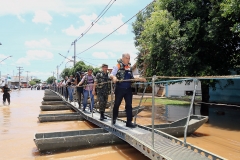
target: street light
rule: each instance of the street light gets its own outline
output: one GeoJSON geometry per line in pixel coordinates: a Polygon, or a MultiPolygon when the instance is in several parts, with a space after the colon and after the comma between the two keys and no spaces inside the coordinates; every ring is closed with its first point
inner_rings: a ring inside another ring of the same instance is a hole
{"type": "Polygon", "coordinates": [[[65,58],[69,60],[74,62],[74,61],[68,58],[60,53],[58,54],[65,58]]]}
{"type": "MultiPolygon", "coordinates": [[[[12,57],[13,56],[9,56],[0,61],[0,65],[1,63],[2,62],[8,58],[12,57]]],[[[0,79],[1,77],[1,70],[0,72],[0,79]]],[[[1,42],[0,45],[2,45],[1,42]]]]}
{"type": "Polygon", "coordinates": [[[66,61],[65,68],[66,70],[66,67],[67,63],[71,62],[75,62],[72,60],[71,60],[67,62],[66,61]]]}
{"type": "Polygon", "coordinates": [[[1,61],[0,62],[0,63],[7,59],[8,58],[12,57],[13,56],[9,56],[7,57],[1,61]]]}

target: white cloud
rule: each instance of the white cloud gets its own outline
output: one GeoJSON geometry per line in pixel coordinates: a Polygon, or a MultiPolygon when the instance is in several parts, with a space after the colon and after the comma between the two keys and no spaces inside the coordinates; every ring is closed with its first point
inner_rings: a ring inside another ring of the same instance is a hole
{"type": "Polygon", "coordinates": [[[43,50],[30,50],[26,52],[28,53],[27,54],[26,57],[31,60],[48,60],[53,58],[53,54],[50,52],[43,50]]]}
{"type": "Polygon", "coordinates": [[[7,56],[3,54],[0,54],[0,61],[3,61],[1,60],[7,57],[7,56]]]}
{"type": "MultiPolygon", "coordinates": [[[[44,10],[48,12],[54,12],[63,14],[70,13],[81,13],[84,11],[89,11],[89,9],[93,8],[92,10],[94,10],[93,6],[104,6],[108,4],[109,0],[97,0],[79,1],[59,0],[10,0],[3,0],[1,1],[0,10],[0,16],[2,15],[11,14],[16,15],[21,14],[32,13],[36,11],[37,10],[44,10]]],[[[121,5],[122,6],[136,3],[136,0],[120,0],[122,1],[117,0],[113,5],[113,6],[117,6],[121,5]]]]}
{"type": "Polygon", "coordinates": [[[19,58],[16,62],[16,64],[21,65],[30,65],[30,60],[28,58],[24,57],[23,58],[19,58]]]}
{"type": "Polygon", "coordinates": [[[42,48],[51,46],[51,42],[47,39],[45,39],[47,38],[43,39],[36,41],[38,40],[27,41],[25,42],[25,46],[31,48],[42,48]]]}
{"type": "MultiPolygon", "coordinates": [[[[110,52],[116,55],[116,53],[125,53],[127,51],[134,53],[137,52],[137,51],[134,45],[134,41],[132,40],[108,40],[106,39],[98,44],[98,45],[95,46],[90,50],[86,52],[91,52],[91,50],[97,50],[99,52],[103,52],[101,51],[107,52],[105,51],[110,52]]],[[[86,43],[80,42],[82,43],[77,43],[77,48],[82,48],[80,49],[84,50],[94,44],[96,42],[90,42],[86,43]]]]}
{"type": "Polygon", "coordinates": [[[48,12],[41,10],[40,11],[36,11],[33,19],[31,20],[35,23],[44,23],[50,25],[51,25],[52,18],[50,14],[48,12]]]}
{"type": "MultiPolygon", "coordinates": [[[[48,80],[46,79],[54,74],[51,72],[47,72],[35,71],[31,71],[30,73],[31,77],[38,78],[39,77],[40,79],[40,76],[43,81],[48,80]]],[[[56,72],[55,75],[56,77],[56,72]]]]}
{"type": "MultiPolygon", "coordinates": [[[[122,19],[123,19],[123,15],[122,14],[118,14],[117,16],[104,17],[101,19],[96,23],[95,24],[88,33],[88,34],[92,34],[99,33],[107,34],[114,30],[124,23],[122,19]]],[[[66,34],[72,36],[81,35],[90,25],[95,19],[98,16],[95,14],[91,14],[93,15],[81,15],[79,18],[83,21],[84,25],[79,27],[80,28],[75,28],[72,24],[69,28],[61,30],[66,34]]],[[[128,30],[128,26],[127,24],[125,25],[116,31],[117,34],[126,34],[128,30]]]]}
{"type": "Polygon", "coordinates": [[[23,57],[19,58],[16,62],[16,64],[21,65],[30,65],[31,63],[31,61],[36,60],[42,60],[44,61],[49,60],[53,58],[53,54],[50,52],[43,50],[30,50],[28,51],[27,52],[25,57],[23,57]]]}
{"type": "Polygon", "coordinates": [[[24,23],[25,22],[25,18],[24,20],[18,13],[17,17],[20,21],[24,23]]]}
{"type": "Polygon", "coordinates": [[[114,53],[110,52],[94,52],[92,55],[93,57],[101,59],[106,59],[116,57],[116,55],[114,53]]]}

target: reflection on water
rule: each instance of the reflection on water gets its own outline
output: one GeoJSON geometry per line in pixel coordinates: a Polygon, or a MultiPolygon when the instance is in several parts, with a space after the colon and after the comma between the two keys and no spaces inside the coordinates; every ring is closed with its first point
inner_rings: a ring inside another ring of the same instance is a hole
{"type": "Polygon", "coordinates": [[[1,134],[6,134],[8,132],[8,128],[10,125],[10,116],[11,112],[9,106],[4,106],[1,111],[2,111],[1,121],[2,123],[3,128],[2,129],[1,134]]]}
{"type": "Polygon", "coordinates": [[[219,127],[224,129],[233,130],[240,130],[240,108],[222,107],[210,107],[209,110],[209,124],[213,125],[211,126],[219,127]]]}
{"type": "MultiPolygon", "coordinates": [[[[164,115],[166,119],[168,122],[172,122],[183,118],[187,116],[188,116],[189,112],[190,105],[166,105],[165,107],[165,111],[164,115]]],[[[196,115],[200,115],[200,106],[195,106],[195,113],[196,115]]],[[[193,114],[193,111],[190,113],[193,114]]]]}
{"type": "MultiPolygon", "coordinates": [[[[221,107],[209,107],[209,114],[208,118],[209,118],[208,124],[213,125],[211,126],[219,127],[224,129],[235,130],[240,130],[240,108],[235,108],[223,106],[221,107]]],[[[168,122],[172,122],[188,116],[190,106],[188,105],[166,105],[165,108],[165,112],[163,115],[168,122]]],[[[201,106],[197,105],[195,108],[195,113],[196,115],[200,115],[200,110],[201,106]]],[[[192,110],[191,115],[193,112],[192,110]]]]}

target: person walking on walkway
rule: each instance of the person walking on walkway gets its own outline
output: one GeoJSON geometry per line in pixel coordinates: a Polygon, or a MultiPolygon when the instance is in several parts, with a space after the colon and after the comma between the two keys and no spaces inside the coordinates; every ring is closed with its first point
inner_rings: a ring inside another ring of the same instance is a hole
{"type": "Polygon", "coordinates": [[[10,87],[9,89],[7,84],[4,84],[6,85],[2,88],[3,96],[3,104],[4,106],[6,102],[6,98],[8,102],[8,105],[10,105],[10,91],[11,93],[10,87]]]}
{"type": "Polygon", "coordinates": [[[102,64],[102,71],[98,73],[97,72],[96,78],[97,92],[97,96],[99,103],[100,116],[100,120],[103,121],[104,119],[108,119],[104,116],[106,105],[107,105],[108,97],[109,94],[111,89],[111,84],[109,83],[111,79],[110,80],[110,75],[108,71],[108,65],[106,64],[102,64]]]}
{"type": "Polygon", "coordinates": [[[68,95],[67,84],[68,76],[65,76],[65,78],[62,84],[64,96],[66,101],[68,101],[68,95]]]}
{"type": "Polygon", "coordinates": [[[73,76],[74,75],[70,75],[69,79],[67,81],[67,86],[69,98],[70,103],[71,102],[73,102],[73,95],[74,87],[73,87],[75,79],[74,81],[73,76]]]}
{"type": "Polygon", "coordinates": [[[125,102],[125,107],[127,116],[127,120],[126,125],[128,127],[133,128],[137,127],[132,123],[132,95],[133,97],[131,86],[131,81],[147,81],[145,80],[147,79],[143,78],[134,79],[131,68],[130,60],[130,56],[128,53],[124,53],[123,55],[122,53],[122,59],[118,60],[118,63],[113,69],[110,76],[114,83],[116,83],[115,94],[115,101],[113,111],[113,124],[115,124],[118,116],[119,107],[121,103],[123,98],[124,98],[125,102]],[[121,83],[121,80],[125,80],[123,81],[121,83]]]}
{"type": "MultiPolygon", "coordinates": [[[[79,109],[81,108],[81,104],[83,93],[83,86],[81,85],[82,86],[77,86],[76,88],[76,92],[78,101],[79,109]]],[[[80,81],[81,81],[84,76],[84,72],[76,72],[75,79],[75,84],[78,85],[80,81]]]]}
{"type": "Polygon", "coordinates": [[[94,84],[96,80],[95,81],[95,77],[92,74],[93,70],[92,69],[88,69],[87,73],[88,74],[84,76],[78,85],[79,86],[84,85],[83,94],[84,98],[83,96],[83,111],[85,111],[87,104],[87,100],[89,96],[91,100],[90,108],[91,113],[92,112],[94,107],[94,102],[95,88],[95,84],[94,84]]]}

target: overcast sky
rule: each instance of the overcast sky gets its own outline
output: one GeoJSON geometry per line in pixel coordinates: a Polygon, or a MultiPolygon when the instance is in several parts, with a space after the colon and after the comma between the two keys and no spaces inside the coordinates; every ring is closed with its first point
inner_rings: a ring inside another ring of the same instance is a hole
{"type": "MultiPolygon", "coordinates": [[[[28,76],[36,76],[40,79],[45,80],[56,71],[57,66],[61,64],[59,68],[59,74],[66,66],[70,68],[73,64],[58,54],[59,53],[72,59],[74,52],[74,47],[70,45],[76,39],[89,27],[92,22],[101,12],[111,0],[34,0],[0,0],[0,44],[0,61],[9,56],[13,56],[0,64],[0,70],[3,76],[5,74],[16,75],[18,66],[23,67],[23,75],[27,75],[26,71],[30,71],[28,76]]],[[[99,66],[103,63],[107,63],[111,69],[116,64],[116,60],[120,58],[121,54],[127,52],[131,54],[131,62],[134,63],[134,59],[137,51],[134,46],[133,40],[134,36],[132,32],[132,23],[135,19],[131,21],[109,37],[91,49],[83,53],[78,54],[97,42],[122,24],[151,2],[151,0],[116,0],[111,7],[106,13],[92,28],[86,35],[77,41],[76,45],[77,61],[84,60],[86,64],[91,65],[99,66]]]]}

